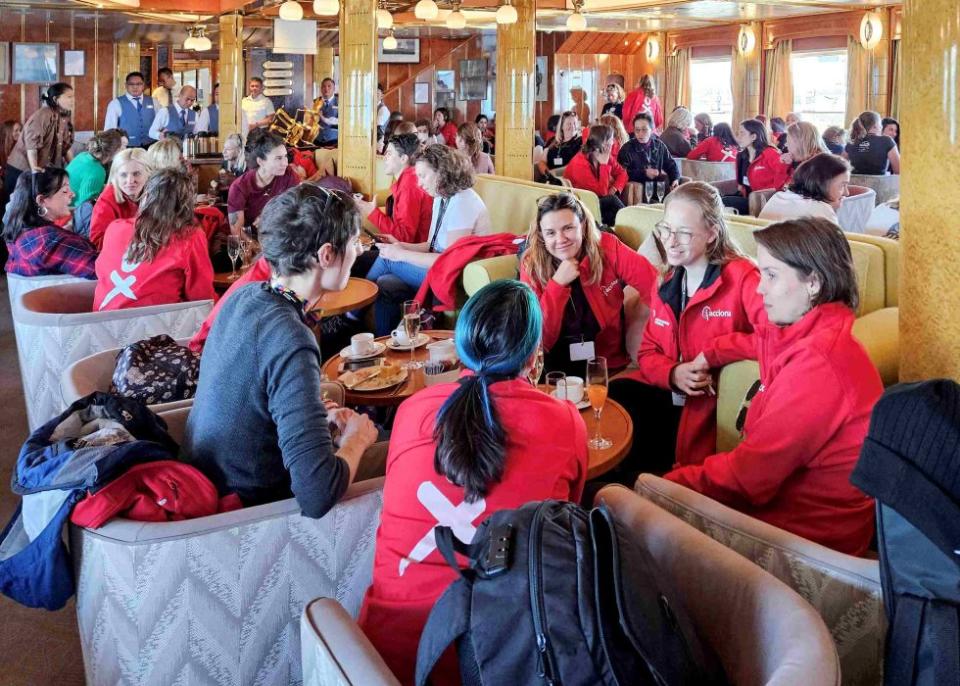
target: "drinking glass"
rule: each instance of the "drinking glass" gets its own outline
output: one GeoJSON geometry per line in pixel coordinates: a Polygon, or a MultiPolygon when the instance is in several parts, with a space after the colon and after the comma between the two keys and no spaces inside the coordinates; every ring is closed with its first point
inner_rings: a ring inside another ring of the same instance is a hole
{"type": "Polygon", "coordinates": [[[242,248],[242,239],[238,236],[230,235],[227,240],[227,248],[228,256],[231,261],[232,267],[231,280],[238,278],[237,269],[237,261],[240,256],[242,248]]]}
{"type": "Polygon", "coordinates": [[[612,445],[612,441],[601,436],[600,427],[601,413],[606,402],[608,387],[608,376],[607,361],[605,357],[597,357],[587,362],[586,389],[590,403],[595,415],[596,428],[594,437],[588,441],[589,447],[598,450],[609,449],[612,445]]]}
{"type": "Polygon", "coordinates": [[[560,371],[548,372],[546,377],[547,389],[548,394],[562,400],[566,398],[566,374],[560,371]]]}
{"type": "Polygon", "coordinates": [[[646,181],[644,185],[645,194],[645,202],[650,205],[653,201],[654,181],[646,181]]]}
{"type": "Polygon", "coordinates": [[[533,386],[536,387],[543,370],[544,364],[544,355],[542,347],[538,347],[534,364],[528,375],[528,379],[533,386]]]}
{"type": "Polygon", "coordinates": [[[404,364],[404,368],[411,370],[419,369],[422,365],[422,363],[414,359],[415,344],[419,334],[421,323],[421,304],[417,301],[405,301],[402,306],[403,318],[403,326],[410,343],[410,361],[404,364]]]}
{"type": "Polygon", "coordinates": [[[657,181],[656,184],[657,192],[657,196],[661,204],[665,201],[666,185],[666,181],[657,181]]]}

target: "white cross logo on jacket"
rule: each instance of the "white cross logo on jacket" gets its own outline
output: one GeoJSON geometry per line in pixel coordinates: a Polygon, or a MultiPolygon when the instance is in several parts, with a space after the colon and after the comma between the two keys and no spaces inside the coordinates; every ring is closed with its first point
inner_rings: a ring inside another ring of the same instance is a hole
{"type": "MultiPolygon", "coordinates": [[[[471,503],[464,501],[455,507],[431,481],[425,481],[417,488],[417,497],[419,501],[436,520],[438,525],[450,527],[457,538],[465,543],[470,543],[476,531],[473,521],[485,511],[486,504],[483,498],[471,503]]],[[[427,533],[420,539],[407,556],[400,560],[398,574],[402,577],[411,562],[421,562],[437,547],[432,526],[427,533]]]]}
{"type": "MultiPolygon", "coordinates": [[[[114,284],[114,288],[105,296],[98,309],[102,310],[105,307],[118,295],[122,295],[131,300],[137,300],[137,295],[133,292],[132,287],[136,282],[136,276],[131,275],[124,278],[114,269],[110,274],[110,280],[114,284]]],[[[129,273],[136,269],[140,264],[139,262],[131,263],[127,262],[126,257],[121,260],[121,270],[125,273],[129,273]]]]}

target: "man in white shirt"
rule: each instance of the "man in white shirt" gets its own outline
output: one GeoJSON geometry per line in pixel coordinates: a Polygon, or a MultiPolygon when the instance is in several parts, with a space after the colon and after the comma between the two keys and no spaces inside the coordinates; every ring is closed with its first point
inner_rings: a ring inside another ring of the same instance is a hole
{"type": "Polygon", "coordinates": [[[165,67],[158,70],[158,77],[159,85],[151,91],[151,96],[155,102],[158,109],[168,107],[173,99],[172,93],[176,85],[172,70],[169,68],[165,67]]]}
{"type": "Polygon", "coordinates": [[[150,137],[158,140],[164,135],[176,135],[182,139],[208,130],[209,122],[209,113],[203,109],[199,113],[191,109],[196,101],[197,93],[194,87],[188,85],[181,88],[176,99],[173,104],[158,111],[150,130],[150,137]]]}
{"type": "Polygon", "coordinates": [[[149,132],[156,115],[155,103],[151,97],[144,95],[145,79],[141,72],[136,71],[127,74],[125,81],[126,94],[110,101],[107,107],[104,125],[104,129],[120,128],[126,131],[129,147],[147,147],[154,141],[150,137],[149,132]]]}
{"type": "Polygon", "coordinates": [[[248,95],[241,100],[241,133],[244,137],[255,128],[269,126],[273,119],[275,110],[273,103],[263,93],[263,79],[256,77],[250,77],[248,84],[248,95]]]}
{"type": "Polygon", "coordinates": [[[383,132],[385,132],[391,113],[388,107],[384,104],[383,99],[384,92],[382,87],[379,83],[377,89],[378,102],[376,115],[377,127],[383,132]]]}

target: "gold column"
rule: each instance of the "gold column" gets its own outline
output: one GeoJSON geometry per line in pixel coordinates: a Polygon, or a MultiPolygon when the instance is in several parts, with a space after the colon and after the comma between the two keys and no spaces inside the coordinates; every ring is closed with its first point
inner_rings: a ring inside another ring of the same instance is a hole
{"type": "Polygon", "coordinates": [[[901,228],[903,259],[900,298],[900,381],[909,381],[945,377],[960,381],[960,298],[957,294],[957,284],[960,280],[960,243],[957,239],[957,218],[960,214],[960,195],[947,190],[960,185],[960,51],[960,13],[955,0],[905,0],[903,25],[902,75],[911,95],[900,102],[902,126],[901,228]]]}
{"type": "Polygon", "coordinates": [[[375,117],[377,70],[376,54],[377,44],[377,32],[375,14],[377,7],[377,0],[346,0],[342,5],[339,34],[341,69],[341,82],[339,86],[339,128],[338,169],[340,175],[349,179],[356,191],[369,195],[375,191],[375,117]]]}
{"type": "Polygon", "coordinates": [[[498,25],[497,32],[496,107],[497,153],[495,157],[495,171],[499,175],[528,180],[532,179],[533,167],[532,151],[534,126],[536,33],[535,28],[535,0],[516,0],[512,3],[518,13],[518,22],[508,25],[498,25]]]}
{"type": "Polygon", "coordinates": [[[240,102],[244,94],[245,80],[245,71],[242,44],[243,17],[238,14],[222,15],[219,20],[220,29],[219,34],[220,45],[219,58],[219,143],[222,150],[228,135],[239,133],[240,123],[240,102]]]}
{"type": "Polygon", "coordinates": [[[115,43],[115,52],[114,95],[119,96],[126,92],[125,82],[125,78],[127,74],[133,71],[139,71],[140,67],[140,48],[138,43],[134,42],[127,43],[115,43]]]}
{"type": "Polygon", "coordinates": [[[319,94],[320,85],[323,79],[328,78],[335,78],[333,73],[334,69],[334,47],[318,47],[317,53],[314,57],[313,65],[314,65],[313,73],[315,93],[319,94]]]}

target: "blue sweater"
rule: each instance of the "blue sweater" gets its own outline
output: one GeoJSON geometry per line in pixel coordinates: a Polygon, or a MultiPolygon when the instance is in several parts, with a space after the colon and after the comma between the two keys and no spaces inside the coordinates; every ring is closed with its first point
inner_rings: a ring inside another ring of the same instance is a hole
{"type": "Polygon", "coordinates": [[[345,461],[335,456],[320,388],[320,355],[315,337],[303,321],[296,305],[267,289],[259,282],[238,289],[224,305],[212,327],[201,358],[198,390],[187,423],[182,452],[216,484],[221,493],[236,492],[246,506],[295,497],[306,517],[320,518],[339,500],[348,485],[349,469],[345,461]]]}

